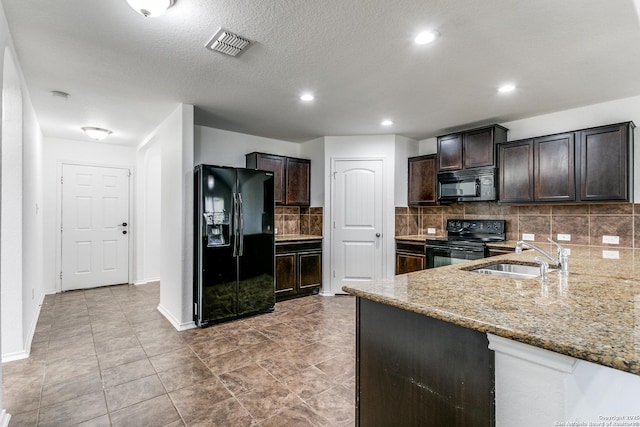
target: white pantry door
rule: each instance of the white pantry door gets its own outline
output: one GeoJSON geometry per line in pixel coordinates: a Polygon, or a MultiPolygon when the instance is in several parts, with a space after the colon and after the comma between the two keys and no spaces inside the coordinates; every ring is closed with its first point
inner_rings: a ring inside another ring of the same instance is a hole
{"type": "Polygon", "coordinates": [[[331,287],[333,293],[343,293],[342,286],[348,283],[368,281],[381,278],[383,270],[383,241],[382,236],[383,214],[383,160],[335,160],[333,177],[332,218],[333,226],[332,247],[333,269],[331,287]]]}
{"type": "Polygon", "coordinates": [[[129,193],[130,181],[128,169],[64,164],[62,168],[62,181],[61,274],[61,290],[81,289],[107,285],[128,283],[129,235],[129,193]]]}

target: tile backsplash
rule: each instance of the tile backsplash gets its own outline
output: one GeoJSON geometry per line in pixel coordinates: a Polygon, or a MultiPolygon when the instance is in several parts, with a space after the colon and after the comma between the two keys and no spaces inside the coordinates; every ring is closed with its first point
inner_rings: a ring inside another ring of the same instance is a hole
{"type": "Polygon", "coordinates": [[[556,240],[558,234],[569,234],[572,239],[561,244],[572,244],[634,248],[640,248],[640,237],[635,236],[635,230],[640,231],[640,204],[616,203],[568,205],[542,205],[512,206],[500,205],[496,202],[477,202],[428,207],[395,207],[395,235],[427,235],[428,228],[434,228],[436,232],[433,236],[442,237],[446,235],[444,229],[447,219],[452,218],[505,219],[506,223],[507,240],[520,240],[523,233],[534,234],[536,242],[546,242],[549,236],[556,240]],[[619,244],[615,245],[602,242],[602,236],[619,236],[619,244]]]}
{"type": "Polygon", "coordinates": [[[285,206],[275,206],[275,226],[278,230],[278,234],[287,235],[313,235],[322,236],[323,218],[323,207],[307,207],[285,206]]]}

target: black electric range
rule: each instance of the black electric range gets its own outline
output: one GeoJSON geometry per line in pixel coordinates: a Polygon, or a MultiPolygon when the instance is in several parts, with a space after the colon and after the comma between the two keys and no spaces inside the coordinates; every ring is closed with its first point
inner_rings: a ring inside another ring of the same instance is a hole
{"type": "Polygon", "coordinates": [[[425,243],[426,268],[432,268],[465,262],[471,260],[480,259],[488,256],[487,242],[497,242],[506,240],[505,225],[505,220],[485,219],[448,219],[446,225],[448,240],[427,239],[425,243]]]}

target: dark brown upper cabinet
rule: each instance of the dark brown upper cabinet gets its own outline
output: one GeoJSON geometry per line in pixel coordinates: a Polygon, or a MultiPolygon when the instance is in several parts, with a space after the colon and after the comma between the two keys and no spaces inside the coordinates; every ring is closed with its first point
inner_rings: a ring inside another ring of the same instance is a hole
{"type": "Polygon", "coordinates": [[[274,200],[276,204],[281,205],[306,206],[310,206],[310,160],[262,153],[253,152],[246,155],[246,167],[249,168],[270,171],[274,173],[274,200]]]}
{"type": "Polygon", "coordinates": [[[497,125],[493,125],[457,133],[437,137],[438,168],[439,172],[491,166],[496,166],[496,144],[506,141],[507,128],[497,125]]]}
{"type": "Polygon", "coordinates": [[[438,167],[438,171],[445,171],[462,169],[463,163],[462,134],[453,134],[451,135],[442,136],[437,138],[438,167]]]}
{"type": "Polygon", "coordinates": [[[414,157],[408,158],[408,206],[433,205],[437,204],[437,156],[434,154],[414,157]]]}
{"type": "Polygon", "coordinates": [[[534,151],[534,197],[536,201],[545,202],[572,202],[576,200],[575,179],[575,150],[574,133],[566,133],[534,139],[533,145],[534,151]]]}
{"type": "Polygon", "coordinates": [[[583,130],[578,133],[579,142],[580,196],[581,201],[630,201],[631,178],[633,169],[631,150],[633,139],[633,130],[635,126],[632,121],[619,124],[583,130]]]}
{"type": "Polygon", "coordinates": [[[533,140],[524,140],[499,145],[499,190],[500,202],[505,203],[513,203],[534,202],[533,157],[533,140]]]}
{"type": "Polygon", "coordinates": [[[533,203],[562,203],[616,201],[630,201],[630,181],[632,168],[630,151],[633,139],[633,122],[623,123],[499,144],[499,154],[500,174],[499,185],[500,203],[524,204],[533,203]]]}
{"type": "Polygon", "coordinates": [[[287,157],[285,169],[285,188],[286,190],[285,205],[310,206],[310,160],[306,159],[293,158],[287,157]]]}

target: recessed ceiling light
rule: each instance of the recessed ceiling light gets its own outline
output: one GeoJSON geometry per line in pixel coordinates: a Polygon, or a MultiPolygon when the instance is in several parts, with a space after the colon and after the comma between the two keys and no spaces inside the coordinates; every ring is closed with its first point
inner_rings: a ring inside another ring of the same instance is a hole
{"type": "Polygon", "coordinates": [[[416,36],[414,40],[415,43],[421,45],[428,44],[432,42],[437,38],[438,34],[437,32],[425,31],[416,36]]]}
{"type": "Polygon", "coordinates": [[[307,93],[300,95],[300,99],[303,101],[312,101],[316,98],[312,95],[313,94],[307,93]]]}
{"type": "Polygon", "coordinates": [[[100,141],[104,139],[112,133],[112,131],[107,129],[95,127],[82,127],[81,129],[90,137],[95,140],[100,141]]]}
{"type": "Polygon", "coordinates": [[[393,121],[389,119],[386,119],[381,122],[381,125],[385,126],[389,126],[393,125],[393,121]]]}
{"type": "Polygon", "coordinates": [[[498,87],[498,92],[502,93],[506,93],[514,91],[516,87],[514,84],[508,83],[498,87]]]}

